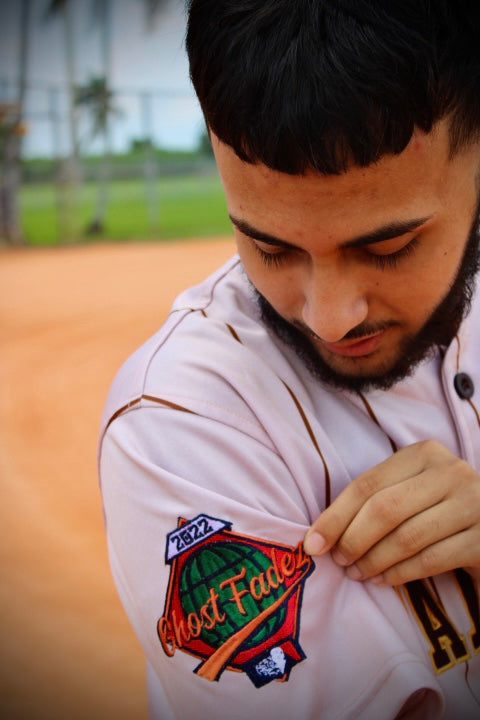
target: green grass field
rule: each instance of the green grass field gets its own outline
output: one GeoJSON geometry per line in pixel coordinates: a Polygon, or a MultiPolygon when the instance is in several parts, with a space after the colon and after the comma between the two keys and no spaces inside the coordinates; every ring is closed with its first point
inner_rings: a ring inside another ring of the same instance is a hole
{"type": "Polygon", "coordinates": [[[98,240],[104,238],[109,240],[164,239],[230,234],[231,230],[221,184],[217,175],[197,176],[172,176],[154,181],[151,190],[151,202],[147,203],[147,187],[143,180],[117,180],[109,183],[108,202],[105,218],[105,231],[100,235],[85,236],[85,229],[92,218],[95,206],[97,187],[94,182],[83,184],[74,197],[70,194],[64,194],[63,214],[58,212],[58,195],[53,184],[44,183],[23,185],[20,196],[20,212],[23,235],[28,245],[53,245],[63,241],[98,240]]]}

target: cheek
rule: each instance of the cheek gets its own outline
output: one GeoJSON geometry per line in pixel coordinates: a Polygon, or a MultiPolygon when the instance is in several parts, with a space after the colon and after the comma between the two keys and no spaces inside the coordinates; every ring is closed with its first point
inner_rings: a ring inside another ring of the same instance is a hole
{"type": "Polygon", "coordinates": [[[390,283],[386,283],[386,293],[383,298],[390,302],[392,307],[402,318],[404,323],[409,326],[411,332],[417,332],[445,298],[455,281],[462,257],[462,251],[454,250],[443,250],[437,253],[433,253],[423,262],[412,268],[400,278],[392,277],[390,283]]]}
{"type": "Polygon", "coordinates": [[[443,249],[431,254],[420,269],[419,275],[418,279],[412,278],[411,286],[415,293],[419,298],[424,297],[426,303],[430,300],[432,305],[438,304],[448,292],[455,280],[460,266],[463,254],[463,247],[443,249]]]}
{"type": "Polygon", "coordinates": [[[285,317],[294,315],[296,309],[301,304],[302,294],[299,288],[299,284],[294,273],[285,269],[278,268],[274,269],[259,267],[258,262],[256,265],[246,269],[250,279],[256,288],[268,301],[274,308],[278,312],[285,317]]]}

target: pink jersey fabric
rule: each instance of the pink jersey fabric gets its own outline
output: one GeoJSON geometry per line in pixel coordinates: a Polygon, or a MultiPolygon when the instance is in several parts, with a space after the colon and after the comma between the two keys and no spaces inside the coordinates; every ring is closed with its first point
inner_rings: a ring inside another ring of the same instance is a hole
{"type": "MultiPolygon", "coordinates": [[[[459,334],[448,349],[419,366],[414,375],[387,392],[375,391],[365,397],[378,422],[374,421],[358,395],[325,388],[304,369],[300,360],[261,323],[250,286],[237,256],[206,281],[179,295],[164,326],[125,363],[112,385],[104,410],[100,447],[100,473],[111,566],[122,602],[147,656],[151,716],[163,720],[243,720],[247,717],[268,720],[387,720],[399,717],[423,720],[473,720],[480,717],[480,628],[479,587],[467,575],[448,573],[410,588],[391,588],[350,581],[329,556],[314,559],[315,569],[285,599],[283,618],[292,619],[292,631],[303,656],[281,678],[292,645],[267,645],[274,632],[264,625],[265,652],[253,664],[255,677],[273,667],[274,680],[257,687],[248,675],[250,665],[245,661],[242,673],[225,668],[213,683],[194,672],[203,658],[189,652],[198,638],[180,640],[168,655],[157,630],[175,589],[180,598],[188,560],[166,562],[167,536],[176,530],[179,517],[187,521],[204,515],[224,521],[231,529],[201,541],[226,551],[226,542],[247,537],[269,546],[297,548],[311,522],[352,478],[391,455],[391,438],[398,447],[433,437],[480,471],[480,423],[474,406],[456,394],[452,380],[457,372],[467,372],[480,392],[479,294],[459,334]]],[[[200,642],[211,625],[221,630],[224,609],[243,608],[232,580],[216,581],[208,580],[219,596],[217,609],[212,599],[190,617],[190,631],[203,615],[200,642]]],[[[256,578],[248,591],[255,594],[256,578]]]]}

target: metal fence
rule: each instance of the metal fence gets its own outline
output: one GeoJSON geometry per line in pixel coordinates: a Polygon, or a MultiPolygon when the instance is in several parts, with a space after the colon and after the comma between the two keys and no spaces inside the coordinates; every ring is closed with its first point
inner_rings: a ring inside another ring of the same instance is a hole
{"type": "MultiPolygon", "coordinates": [[[[111,109],[107,122],[109,151],[115,153],[126,153],[135,141],[149,140],[154,146],[169,149],[193,149],[200,144],[205,128],[195,95],[179,91],[138,88],[119,88],[112,90],[111,109]]],[[[38,84],[26,86],[23,116],[24,131],[22,157],[42,156],[57,159],[70,155],[72,150],[71,130],[69,126],[69,97],[66,87],[38,84]]],[[[105,148],[105,137],[94,131],[91,111],[77,107],[75,111],[78,131],[79,155],[103,154],[105,148]]],[[[17,90],[13,83],[0,77],[0,105],[15,103],[17,90]]]]}

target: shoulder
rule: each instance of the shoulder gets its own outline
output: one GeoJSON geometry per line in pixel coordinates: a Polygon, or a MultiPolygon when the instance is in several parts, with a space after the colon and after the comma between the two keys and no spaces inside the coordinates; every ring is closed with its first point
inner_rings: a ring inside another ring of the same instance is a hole
{"type": "Polygon", "coordinates": [[[248,415],[246,406],[259,401],[268,385],[277,384],[286,362],[284,354],[261,321],[253,290],[237,257],[234,257],[215,273],[200,284],[183,292],[174,302],[167,320],[159,330],[149,339],[123,364],[112,383],[105,406],[102,422],[103,429],[118,415],[137,405],[142,400],[160,400],[166,404],[202,414],[218,413],[221,407],[227,413],[243,412],[248,415]]]}

